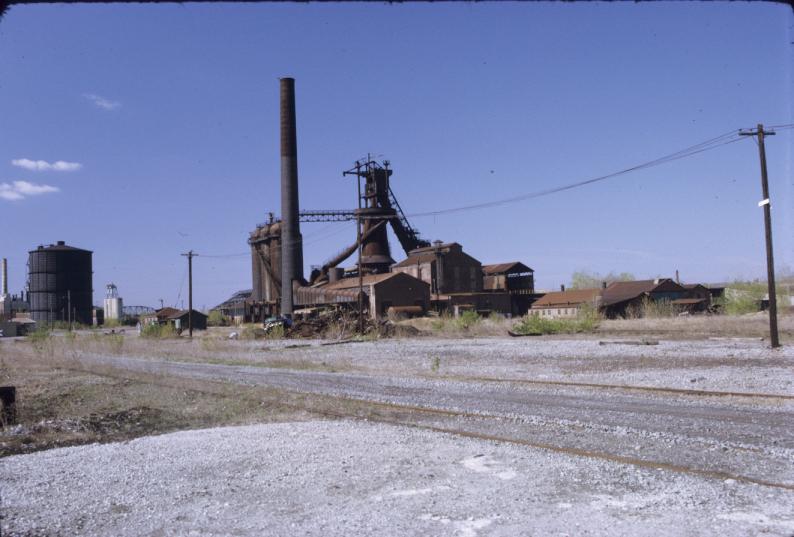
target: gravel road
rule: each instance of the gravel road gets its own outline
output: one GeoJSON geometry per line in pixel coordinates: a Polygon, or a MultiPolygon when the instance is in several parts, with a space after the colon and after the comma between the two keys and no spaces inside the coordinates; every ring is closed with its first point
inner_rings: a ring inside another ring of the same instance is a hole
{"type": "Polygon", "coordinates": [[[183,432],[120,443],[59,449],[3,459],[0,469],[3,498],[3,536],[160,536],[183,535],[219,536],[366,535],[395,536],[576,536],[583,535],[640,536],[720,535],[725,537],[755,535],[790,536],[794,531],[794,492],[682,474],[389,425],[342,421],[277,424],[183,432]]]}
{"type": "Polygon", "coordinates": [[[310,396],[304,403],[311,412],[332,408],[338,417],[367,415],[380,423],[346,420],[190,431],[114,444],[75,447],[6,458],[0,461],[4,535],[521,535],[794,535],[794,352],[788,347],[774,351],[753,340],[680,341],[638,346],[583,340],[489,338],[466,340],[391,340],[340,345],[291,347],[289,342],[225,342],[216,349],[185,341],[174,343],[163,356],[80,352],[72,362],[93,371],[108,367],[123,376],[125,372],[262,387],[310,396]],[[642,386],[653,390],[620,389],[614,385],[642,386]],[[710,394],[709,390],[744,393],[740,395],[710,394]],[[324,401],[337,402],[322,408],[310,406],[324,401]]]}
{"type": "MultiPolygon", "coordinates": [[[[285,367],[330,368],[388,375],[423,375],[530,379],[534,380],[622,384],[722,391],[758,392],[794,395],[794,345],[772,350],[761,340],[748,338],[672,341],[661,340],[655,345],[630,345],[638,338],[595,338],[590,336],[573,339],[547,338],[508,338],[439,339],[435,338],[391,339],[323,347],[322,341],[299,341],[291,340],[260,342],[234,341],[189,342],[185,340],[173,342],[164,353],[166,357],[197,361],[223,361],[238,362],[242,359],[265,365],[272,362],[285,367]]],[[[143,345],[133,355],[146,356],[146,350],[143,345]]]]}
{"type": "Polygon", "coordinates": [[[438,380],[423,377],[347,372],[334,372],[182,362],[124,357],[83,357],[83,363],[94,362],[134,371],[204,380],[221,380],[251,386],[261,386],[302,393],[345,398],[412,409],[444,410],[446,414],[413,412],[407,423],[516,440],[531,444],[591,452],[597,455],[676,466],[698,471],[719,473],[735,478],[794,487],[794,431],[789,425],[794,422],[794,400],[751,397],[711,397],[653,393],[635,393],[624,390],[493,382],[438,380]]]}

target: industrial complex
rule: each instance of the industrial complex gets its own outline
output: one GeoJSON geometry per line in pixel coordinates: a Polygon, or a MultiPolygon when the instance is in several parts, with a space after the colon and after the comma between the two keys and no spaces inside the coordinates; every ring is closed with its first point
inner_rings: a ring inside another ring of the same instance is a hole
{"type": "Polygon", "coordinates": [[[356,161],[353,167],[342,174],[356,178],[358,198],[353,209],[300,210],[297,163],[297,140],[295,116],[295,86],[292,77],[280,80],[281,172],[281,218],[275,218],[271,212],[268,221],[256,226],[249,236],[252,265],[252,289],[250,294],[243,292],[220,306],[234,318],[249,321],[261,321],[275,315],[310,314],[318,308],[358,306],[374,319],[395,312],[407,314],[424,314],[430,311],[458,311],[462,308],[514,315],[526,314],[535,295],[533,269],[520,262],[485,265],[464,251],[460,243],[429,242],[410,224],[391,186],[394,171],[388,161],[356,161]],[[306,278],[303,272],[303,256],[300,223],[321,221],[357,221],[357,234],[350,245],[315,269],[306,278]],[[390,227],[408,258],[395,264],[388,238],[390,227]],[[340,266],[356,253],[356,261],[346,269],[340,266]]]}
{"type": "MultiPolygon", "coordinates": [[[[484,264],[458,242],[427,241],[409,221],[390,184],[395,172],[388,160],[361,159],[342,173],[357,182],[357,198],[348,209],[301,210],[298,181],[295,80],[283,77],[280,82],[281,217],[271,214],[249,234],[252,282],[250,290],[239,291],[214,309],[233,322],[263,322],[272,318],[309,318],[325,310],[346,310],[374,320],[392,315],[419,316],[434,313],[460,314],[463,310],[485,315],[496,313],[509,317],[532,314],[547,318],[575,317],[586,307],[612,318],[632,314],[646,301],[667,301],[679,312],[712,312],[712,299],[721,295],[723,288],[708,288],[700,284],[684,285],[672,279],[604,283],[601,288],[535,292],[535,270],[521,260],[484,264]],[[356,233],[348,246],[305,274],[301,223],[356,221],[356,233]],[[394,262],[388,230],[392,231],[406,257],[401,262],[394,262]]],[[[132,315],[144,325],[171,323],[179,329],[188,325],[204,329],[208,317],[199,311],[162,307],[158,310],[141,306],[125,307],[115,284],[107,284],[103,307],[93,307],[92,252],[59,242],[29,251],[27,289],[16,296],[7,292],[6,263],[3,259],[3,286],[0,298],[0,321],[21,320],[43,323],[98,324],[108,321],[119,322],[132,315]]],[[[6,327],[5,334],[18,333],[16,327],[6,327]]]]}

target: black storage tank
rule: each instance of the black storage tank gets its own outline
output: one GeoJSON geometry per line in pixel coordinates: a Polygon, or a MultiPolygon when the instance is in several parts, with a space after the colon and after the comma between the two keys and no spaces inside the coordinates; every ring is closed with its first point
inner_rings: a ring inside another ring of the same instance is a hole
{"type": "Polygon", "coordinates": [[[69,307],[71,303],[72,320],[82,324],[91,325],[93,296],[92,281],[92,252],[66,245],[62,240],[48,247],[40,246],[35,250],[29,252],[29,290],[30,312],[33,320],[41,322],[69,321],[69,307]]]}

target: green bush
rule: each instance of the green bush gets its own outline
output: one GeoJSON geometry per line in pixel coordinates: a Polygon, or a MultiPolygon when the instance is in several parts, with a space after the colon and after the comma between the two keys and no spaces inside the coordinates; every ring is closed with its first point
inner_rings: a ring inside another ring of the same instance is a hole
{"type": "Polygon", "coordinates": [[[467,330],[473,326],[480,322],[481,318],[479,314],[475,311],[469,310],[461,312],[457,319],[455,319],[455,323],[459,328],[463,330],[467,330]]]}
{"type": "Polygon", "coordinates": [[[431,328],[435,331],[444,331],[447,327],[453,320],[451,315],[448,311],[444,311],[435,319],[431,323],[431,328]]]}
{"type": "Polygon", "coordinates": [[[285,338],[285,327],[282,325],[272,326],[269,330],[267,330],[265,335],[266,339],[276,340],[285,338]]]}
{"type": "Polygon", "coordinates": [[[243,340],[252,340],[261,339],[266,337],[266,333],[264,329],[258,325],[248,324],[243,326],[239,333],[239,338],[243,340]]]}
{"type": "Polygon", "coordinates": [[[220,310],[211,310],[208,315],[207,322],[208,326],[229,326],[229,319],[222,314],[220,310]]]}
{"type": "Polygon", "coordinates": [[[27,338],[35,351],[40,354],[52,354],[53,348],[50,329],[46,326],[43,325],[36,328],[36,330],[28,333],[27,338]]]}
{"type": "MultiPolygon", "coordinates": [[[[719,298],[714,301],[714,305],[720,308],[725,313],[731,315],[741,315],[760,311],[760,303],[767,294],[768,289],[766,283],[758,280],[754,281],[741,281],[737,280],[727,286],[724,296],[719,298]]],[[[780,293],[780,287],[777,292],[780,293]]]]}
{"type": "Polygon", "coordinates": [[[433,373],[438,373],[438,372],[440,368],[441,361],[440,360],[440,356],[434,356],[433,358],[432,356],[430,368],[433,373]]]}
{"type": "Polygon", "coordinates": [[[144,338],[155,339],[162,339],[179,337],[173,324],[158,324],[148,324],[142,327],[140,335],[144,338]]]}
{"type": "Polygon", "coordinates": [[[27,334],[28,339],[34,346],[38,343],[50,341],[51,333],[47,326],[39,326],[33,331],[27,334]]]}
{"type": "Polygon", "coordinates": [[[522,318],[520,322],[513,326],[513,332],[524,335],[570,334],[594,332],[597,329],[600,318],[594,308],[587,308],[583,307],[575,318],[546,318],[539,315],[529,314],[522,318]]]}

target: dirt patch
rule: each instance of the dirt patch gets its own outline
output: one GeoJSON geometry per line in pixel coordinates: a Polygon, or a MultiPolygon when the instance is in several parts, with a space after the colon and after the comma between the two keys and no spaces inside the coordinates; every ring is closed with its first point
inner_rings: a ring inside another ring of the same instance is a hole
{"type": "Polygon", "coordinates": [[[17,386],[18,424],[0,430],[0,457],[58,447],[100,442],[110,442],[180,430],[225,425],[276,422],[304,418],[295,409],[281,406],[277,395],[261,391],[249,397],[241,397],[240,389],[219,385],[181,382],[175,379],[117,378],[104,372],[97,374],[50,366],[34,359],[10,360],[5,358],[0,366],[0,383],[17,386]]]}

